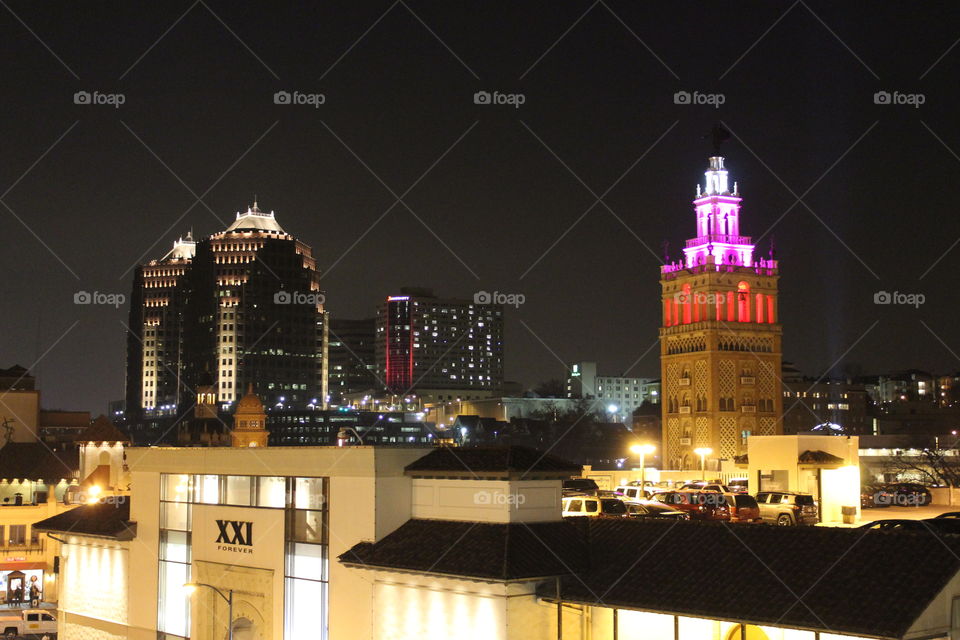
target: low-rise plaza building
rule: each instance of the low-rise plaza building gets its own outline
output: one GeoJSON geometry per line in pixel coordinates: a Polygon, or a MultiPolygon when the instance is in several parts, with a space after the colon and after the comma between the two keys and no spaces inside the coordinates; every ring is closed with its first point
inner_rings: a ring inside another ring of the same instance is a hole
{"type": "Polygon", "coordinates": [[[715,523],[560,517],[561,481],[580,471],[576,465],[528,448],[392,448],[359,447],[136,448],[126,451],[133,489],[131,503],[82,506],[37,525],[63,541],[60,640],[220,640],[232,629],[234,640],[640,640],[832,640],[866,638],[921,640],[952,637],[960,628],[960,543],[951,537],[824,527],[776,527],[715,523]],[[197,585],[191,596],[182,586],[197,585]]]}

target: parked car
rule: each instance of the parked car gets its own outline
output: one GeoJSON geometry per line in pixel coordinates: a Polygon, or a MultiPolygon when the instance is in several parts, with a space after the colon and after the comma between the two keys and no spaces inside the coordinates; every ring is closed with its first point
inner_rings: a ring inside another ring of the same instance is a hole
{"type": "Polygon", "coordinates": [[[598,498],[608,498],[619,499],[621,498],[620,494],[613,490],[599,489],[596,494],[598,498]]]}
{"type": "Polygon", "coordinates": [[[747,494],[741,493],[728,492],[723,494],[730,512],[730,522],[758,523],[762,521],[759,505],[754,497],[747,494]]]}
{"type": "Polygon", "coordinates": [[[616,489],[616,493],[626,502],[637,502],[649,499],[653,493],[647,488],[641,488],[640,486],[622,485],[616,489]]]}
{"type": "Polygon", "coordinates": [[[677,490],[660,493],[654,496],[655,500],[674,508],[688,513],[693,520],[715,520],[730,521],[730,511],[725,498],[722,493],[710,491],[688,490],[677,490]]]}
{"type": "Polygon", "coordinates": [[[598,498],[590,496],[571,496],[562,498],[562,517],[625,517],[627,513],[627,508],[624,502],[616,498],[598,498]]]}
{"type": "Polygon", "coordinates": [[[628,517],[645,519],[649,518],[654,519],[672,519],[689,520],[690,516],[688,513],[668,506],[655,501],[648,501],[641,503],[626,503],[628,517]]]}
{"type": "Polygon", "coordinates": [[[563,481],[562,490],[563,495],[596,495],[599,489],[595,480],[588,478],[572,478],[563,481]]]}
{"type": "Polygon", "coordinates": [[[942,513],[935,517],[935,519],[960,519],[960,511],[955,511],[953,512],[948,512],[942,513]]]}
{"type": "Polygon", "coordinates": [[[892,483],[885,486],[886,491],[890,493],[892,498],[892,504],[899,506],[924,506],[932,503],[932,496],[928,488],[921,484],[908,482],[903,482],[899,483],[892,483]]]}
{"type": "Polygon", "coordinates": [[[17,612],[9,612],[9,614],[0,614],[0,627],[3,631],[3,638],[12,639],[24,636],[40,638],[44,635],[55,636],[57,632],[57,618],[48,611],[32,609],[28,609],[17,612]]]}
{"type": "Polygon", "coordinates": [[[748,489],[749,483],[747,478],[733,478],[728,481],[727,485],[732,492],[737,493],[747,493],[748,489]]]}
{"type": "Polygon", "coordinates": [[[861,508],[887,507],[894,503],[892,494],[886,489],[884,485],[868,485],[861,488],[861,508]]]}
{"type": "Polygon", "coordinates": [[[726,485],[718,483],[696,482],[691,482],[683,485],[681,489],[699,490],[708,491],[714,491],[722,493],[730,493],[733,491],[726,485]]]}
{"type": "Polygon", "coordinates": [[[960,534],[960,519],[950,518],[933,518],[920,520],[902,519],[888,519],[873,521],[858,528],[865,529],[887,531],[930,531],[942,534],[960,534]]]}
{"type": "Polygon", "coordinates": [[[812,525],[818,523],[818,510],[812,494],[784,491],[768,492],[759,492],[756,496],[756,500],[760,509],[760,514],[763,521],[781,526],[812,525]]]}

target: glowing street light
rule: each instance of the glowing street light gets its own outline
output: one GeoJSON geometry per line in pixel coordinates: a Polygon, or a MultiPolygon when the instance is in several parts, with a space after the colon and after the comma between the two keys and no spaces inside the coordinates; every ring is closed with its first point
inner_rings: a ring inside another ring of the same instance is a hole
{"type": "Polygon", "coordinates": [[[645,481],[645,455],[653,453],[656,449],[654,445],[650,444],[635,444],[630,447],[631,452],[639,455],[641,475],[641,495],[646,496],[645,481]]]}
{"type": "Polygon", "coordinates": [[[713,449],[705,447],[703,448],[698,448],[694,450],[694,453],[700,456],[701,462],[702,480],[706,481],[705,468],[705,457],[713,453],[713,449]]]}
{"type": "Polygon", "coordinates": [[[204,583],[196,583],[192,582],[183,584],[183,588],[188,595],[192,595],[196,591],[198,587],[205,587],[213,590],[228,603],[228,640],[234,640],[233,627],[233,590],[229,589],[226,595],[218,588],[212,585],[204,583]]]}

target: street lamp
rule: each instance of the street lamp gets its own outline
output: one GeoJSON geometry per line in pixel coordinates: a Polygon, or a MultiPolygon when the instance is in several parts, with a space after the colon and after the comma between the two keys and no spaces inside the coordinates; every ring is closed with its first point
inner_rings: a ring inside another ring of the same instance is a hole
{"type": "Polygon", "coordinates": [[[645,479],[645,454],[652,454],[655,450],[655,446],[651,444],[637,444],[630,447],[630,451],[639,455],[641,475],[641,487],[642,495],[646,498],[645,479]]]}
{"type": "Polygon", "coordinates": [[[705,469],[705,457],[713,453],[713,449],[704,447],[706,448],[698,448],[694,450],[694,453],[700,456],[701,462],[702,480],[705,481],[706,480],[705,469]]]}
{"type": "Polygon", "coordinates": [[[233,640],[234,636],[233,631],[233,618],[232,614],[233,606],[233,590],[229,589],[226,595],[218,588],[212,585],[204,583],[194,583],[193,582],[182,585],[189,595],[196,591],[197,587],[207,587],[214,591],[228,603],[228,640],[233,640]]]}

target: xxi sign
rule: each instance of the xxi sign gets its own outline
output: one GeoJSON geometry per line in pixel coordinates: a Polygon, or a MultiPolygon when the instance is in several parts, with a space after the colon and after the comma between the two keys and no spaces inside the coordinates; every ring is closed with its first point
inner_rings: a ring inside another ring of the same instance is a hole
{"type": "Polygon", "coordinates": [[[218,519],[216,522],[219,532],[216,541],[218,550],[236,551],[242,553],[252,553],[251,549],[237,548],[240,547],[252,547],[253,543],[252,532],[253,522],[245,521],[223,520],[218,519]]]}

